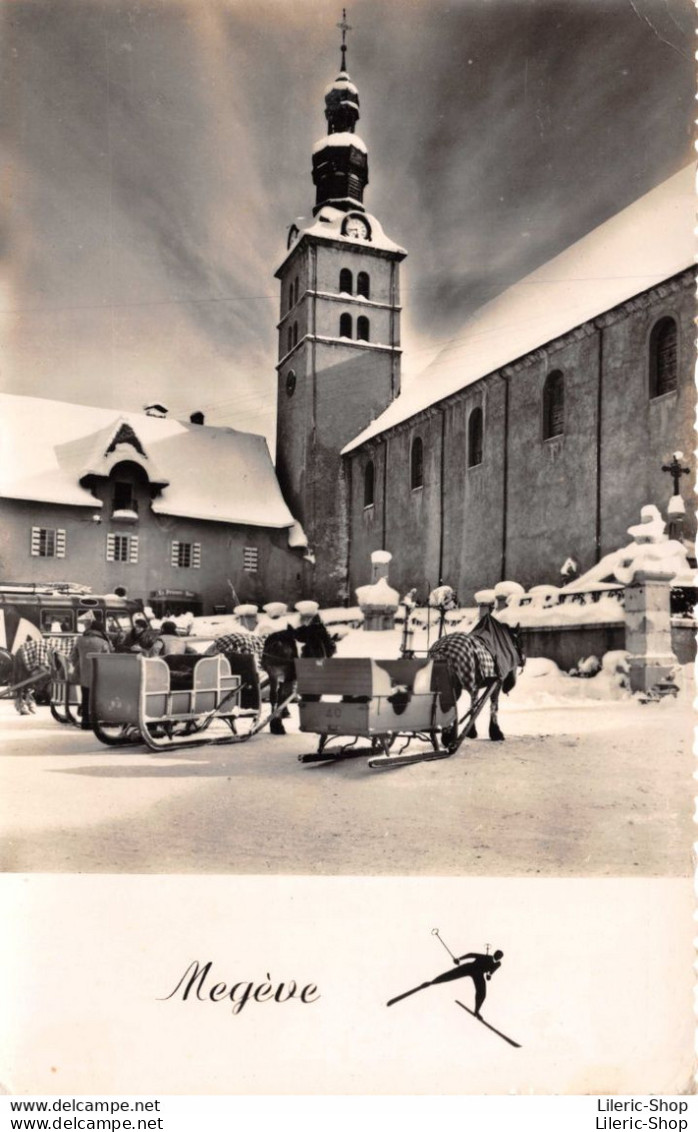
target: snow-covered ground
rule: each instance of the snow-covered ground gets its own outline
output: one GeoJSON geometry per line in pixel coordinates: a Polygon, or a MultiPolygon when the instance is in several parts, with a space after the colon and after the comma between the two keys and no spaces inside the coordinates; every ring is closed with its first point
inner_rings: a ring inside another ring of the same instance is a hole
{"type": "MultiPolygon", "coordinates": [[[[508,741],[492,744],[483,719],[478,740],[466,741],[453,757],[382,772],[369,769],[365,757],[324,764],[299,764],[298,755],[315,750],[317,736],[299,731],[297,708],[292,709],[285,736],[260,735],[245,743],[154,754],[144,747],[106,748],[91,733],[56,724],[45,707],[33,716],[18,717],[9,701],[0,701],[0,825],[3,835],[2,868],[9,871],[533,875],[691,875],[693,675],[684,668],[680,696],[645,705],[621,686],[622,657],[608,657],[605,669],[589,680],[566,676],[548,661],[530,659],[512,694],[501,699],[500,722],[508,741]]],[[[401,630],[378,633],[350,630],[338,646],[339,656],[397,657],[401,630]]],[[[413,641],[416,648],[426,647],[426,630],[413,641]]]]}

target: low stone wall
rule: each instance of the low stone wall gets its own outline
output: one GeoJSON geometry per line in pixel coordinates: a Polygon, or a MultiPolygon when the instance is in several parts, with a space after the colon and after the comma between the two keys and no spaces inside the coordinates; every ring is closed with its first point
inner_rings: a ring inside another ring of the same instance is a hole
{"type": "MultiPolygon", "coordinates": [[[[625,649],[625,625],[621,621],[587,625],[571,625],[544,627],[527,627],[522,630],[526,655],[532,657],[544,657],[554,661],[564,672],[576,667],[580,659],[594,655],[601,659],[606,652],[625,649]]],[[[681,625],[672,624],[671,636],[673,652],[681,664],[692,663],[696,656],[695,628],[688,622],[681,625]]]]}
{"type": "Polygon", "coordinates": [[[540,628],[528,627],[522,630],[526,655],[532,657],[544,657],[554,661],[562,671],[568,671],[576,666],[581,659],[594,655],[600,658],[607,652],[614,650],[622,650],[625,646],[625,627],[623,622],[613,622],[588,625],[569,625],[540,628]]]}

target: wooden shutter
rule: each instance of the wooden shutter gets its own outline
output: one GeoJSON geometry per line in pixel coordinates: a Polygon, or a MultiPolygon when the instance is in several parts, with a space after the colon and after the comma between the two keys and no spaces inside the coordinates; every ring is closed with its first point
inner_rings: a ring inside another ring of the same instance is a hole
{"type": "Polygon", "coordinates": [[[179,546],[180,544],[178,540],[173,540],[171,544],[171,565],[175,567],[179,566],[179,546]]]}
{"type": "Polygon", "coordinates": [[[106,553],[106,561],[115,561],[115,534],[107,534],[106,553]]]}
{"type": "Polygon", "coordinates": [[[138,536],[130,536],[129,543],[129,562],[135,565],[138,561],[138,546],[139,540],[138,536]]]}
{"type": "Polygon", "coordinates": [[[55,548],[55,553],[57,558],[64,558],[66,550],[66,533],[64,529],[56,529],[55,548]]]}
{"type": "Polygon", "coordinates": [[[31,527],[31,543],[30,552],[31,556],[40,556],[40,549],[41,527],[31,527]]]}
{"type": "Polygon", "coordinates": [[[191,566],[194,568],[200,568],[201,562],[201,544],[197,542],[192,544],[191,557],[191,566]]]}

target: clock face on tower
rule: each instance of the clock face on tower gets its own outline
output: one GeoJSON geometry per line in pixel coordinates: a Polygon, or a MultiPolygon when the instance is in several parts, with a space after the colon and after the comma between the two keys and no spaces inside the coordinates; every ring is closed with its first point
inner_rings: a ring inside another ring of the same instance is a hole
{"type": "Polygon", "coordinates": [[[363,240],[368,240],[370,237],[370,229],[366,220],[361,217],[355,216],[350,216],[344,221],[343,230],[343,234],[352,238],[363,240]]]}

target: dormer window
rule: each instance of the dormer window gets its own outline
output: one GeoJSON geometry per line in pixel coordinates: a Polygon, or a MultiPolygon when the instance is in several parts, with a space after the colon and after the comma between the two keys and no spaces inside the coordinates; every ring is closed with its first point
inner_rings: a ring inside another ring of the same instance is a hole
{"type": "Polygon", "coordinates": [[[123,481],[115,481],[113,487],[113,511],[131,510],[135,510],[134,501],[133,484],[123,481]]]}

